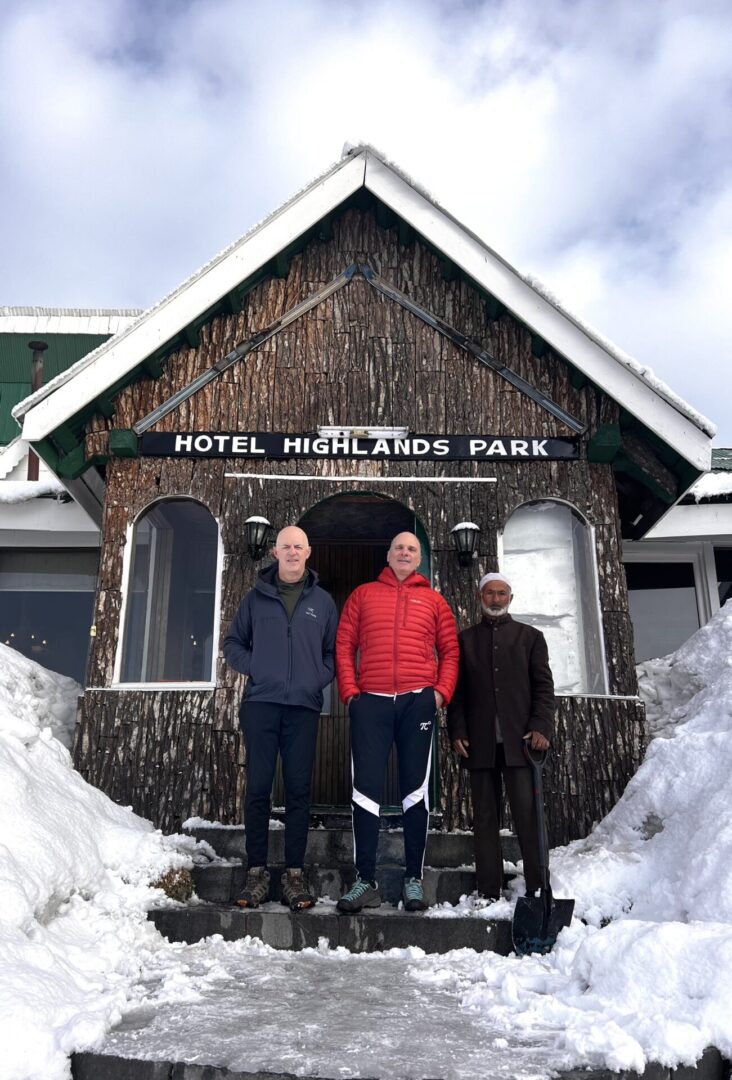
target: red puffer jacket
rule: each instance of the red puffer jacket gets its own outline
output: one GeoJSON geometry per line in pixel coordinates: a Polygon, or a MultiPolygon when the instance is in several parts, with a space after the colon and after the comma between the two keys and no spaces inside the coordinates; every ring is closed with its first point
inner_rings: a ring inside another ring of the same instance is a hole
{"type": "Polygon", "coordinates": [[[361,692],[402,693],[430,685],[449,703],[456,685],[459,657],[455,620],[446,600],[431,588],[426,578],[415,572],[400,583],[390,567],[386,567],[375,581],[360,586],[349,596],[342,613],[336,637],[336,670],[340,695],[343,701],[361,692]],[[356,651],[360,649],[358,674],[356,668],[356,651]]]}

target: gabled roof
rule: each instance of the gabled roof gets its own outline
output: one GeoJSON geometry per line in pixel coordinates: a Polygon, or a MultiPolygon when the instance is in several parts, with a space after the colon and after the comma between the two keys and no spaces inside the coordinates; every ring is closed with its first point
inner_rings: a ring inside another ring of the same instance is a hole
{"type": "Polygon", "coordinates": [[[16,407],[12,415],[23,422],[23,437],[36,444],[125,381],[141,364],[203,321],[244,282],[253,280],[299,240],[363,188],[526,326],[696,470],[707,470],[710,462],[710,440],[715,427],[671,391],[664,383],[559,306],[536,282],[525,278],[438,204],[412,180],[369,145],[347,150],[342,160],[220,254],[128,327],[16,407]]]}

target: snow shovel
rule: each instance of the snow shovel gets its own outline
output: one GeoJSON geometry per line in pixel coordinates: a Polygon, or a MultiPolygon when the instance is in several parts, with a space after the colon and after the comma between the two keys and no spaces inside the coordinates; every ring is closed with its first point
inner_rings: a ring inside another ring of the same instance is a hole
{"type": "Polygon", "coordinates": [[[542,771],[548,755],[548,750],[532,752],[527,742],[524,746],[524,752],[533,772],[534,786],[534,802],[537,822],[539,865],[541,880],[540,893],[538,897],[529,896],[519,897],[516,904],[512,925],[512,938],[515,951],[519,956],[534,953],[546,954],[552,949],[561,930],[570,925],[575,903],[574,899],[554,899],[551,890],[548,862],[548,848],[545,821],[542,771]]]}

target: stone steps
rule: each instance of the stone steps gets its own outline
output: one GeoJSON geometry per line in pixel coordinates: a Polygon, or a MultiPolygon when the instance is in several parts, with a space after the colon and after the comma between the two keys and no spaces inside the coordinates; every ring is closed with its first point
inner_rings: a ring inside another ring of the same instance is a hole
{"type": "Polygon", "coordinates": [[[311,909],[294,914],[279,904],[268,903],[253,911],[220,904],[197,904],[156,909],[149,914],[157,929],[170,941],[193,943],[217,933],[228,942],[250,936],[255,937],[274,948],[298,951],[307,948],[317,948],[322,939],[332,948],[342,947],[356,953],[382,951],[393,948],[418,947],[429,953],[444,953],[455,949],[466,948],[508,955],[512,949],[510,921],[490,920],[475,916],[436,918],[424,913],[408,913],[386,904],[354,915],[339,915],[333,905],[320,903],[311,909]]]}
{"type": "MultiPolygon", "coordinates": [[[[127,1058],[99,1053],[80,1053],[72,1056],[71,1071],[73,1080],[329,1080],[323,1074],[313,1075],[293,1074],[289,1072],[235,1071],[221,1066],[163,1060],[154,1061],[137,1058],[127,1058]]],[[[555,1073],[555,1080],[729,1080],[729,1066],[716,1049],[709,1048],[695,1067],[681,1066],[675,1069],[650,1062],[642,1074],[632,1071],[617,1072],[606,1069],[569,1070],[555,1073]]],[[[493,1080],[490,1065],[490,1052],[486,1050],[486,1069],[483,1080],[493,1080]]],[[[391,1080],[386,1075],[372,1080],[391,1080]]]]}
{"type": "MultiPolygon", "coordinates": [[[[195,867],[193,873],[195,891],[199,899],[213,903],[228,904],[233,902],[243,888],[246,874],[243,865],[214,863],[208,866],[195,867]]],[[[471,869],[450,868],[444,869],[425,867],[423,878],[425,899],[431,905],[442,903],[456,904],[463,895],[469,895],[475,888],[475,872],[471,869]]],[[[308,882],[315,896],[335,901],[349,889],[355,879],[355,870],[351,867],[347,869],[314,866],[307,869],[308,882]]],[[[405,869],[401,866],[379,864],[377,874],[382,898],[386,903],[395,905],[400,902],[405,869]]],[[[270,865],[271,879],[269,899],[279,903],[281,896],[281,875],[285,866],[270,865]]]]}
{"type": "MultiPolygon", "coordinates": [[[[321,828],[309,829],[305,859],[306,867],[315,866],[330,868],[353,866],[353,836],[350,828],[321,828]]],[[[429,831],[427,838],[425,865],[434,868],[473,866],[474,861],[472,833],[429,831]]],[[[208,842],[218,855],[227,859],[246,859],[244,826],[191,827],[185,831],[199,840],[208,842]]],[[[403,832],[397,828],[381,830],[376,863],[403,865],[403,832]]],[[[274,866],[284,865],[284,828],[272,827],[269,833],[269,862],[274,866]]],[[[515,863],[521,857],[515,836],[505,835],[502,839],[504,859],[515,863]]]]}

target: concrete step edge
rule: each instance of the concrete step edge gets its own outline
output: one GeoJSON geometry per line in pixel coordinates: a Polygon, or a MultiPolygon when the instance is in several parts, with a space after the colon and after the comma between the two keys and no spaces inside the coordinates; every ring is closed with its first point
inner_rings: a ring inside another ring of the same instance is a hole
{"type": "MultiPolygon", "coordinates": [[[[246,1071],[233,1071],[221,1066],[170,1061],[153,1061],[136,1058],[127,1058],[91,1052],[82,1052],[71,1055],[71,1073],[74,1080],[340,1080],[340,1078],[327,1078],[322,1074],[314,1075],[293,1074],[288,1072],[246,1071]]],[[[615,1072],[608,1069],[573,1069],[556,1073],[557,1080],[726,1080],[730,1073],[730,1064],[715,1048],[709,1047],[696,1066],[681,1066],[675,1069],[650,1062],[642,1074],[632,1071],[615,1072]]],[[[375,1077],[370,1080],[389,1080],[375,1077]]]]}

